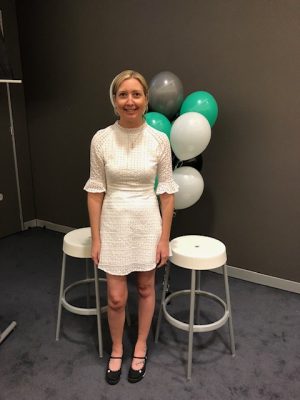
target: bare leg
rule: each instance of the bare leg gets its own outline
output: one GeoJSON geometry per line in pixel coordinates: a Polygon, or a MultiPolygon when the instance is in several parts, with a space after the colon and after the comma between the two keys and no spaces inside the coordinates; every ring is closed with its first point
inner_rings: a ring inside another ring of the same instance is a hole
{"type": "MultiPolygon", "coordinates": [[[[127,300],[128,295],[127,282],[127,276],[119,276],[108,274],[106,274],[107,280],[108,309],[108,319],[112,342],[112,351],[111,355],[117,357],[123,355],[123,336],[125,316],[125,308],[127,300]]],[[[121,360],[117,359],[111,359],[109,364],[109,368],[113,371],[120,369],[121,364],[121,360]]]]}
{"type": "MultiPolygon", "coordinates": [[[[141,272],[137,272],[137,286],[139,298],[138,318],[139,322],[138,327],[138,336],[134,351],[134,355],[138,357],[144,357],[147,349],[147,340],[151,325],[154,312],[155,304],[155,269],[151,271],[141,272]]],[[[141,366],[141,360],[134,358],[132,364],[132,368],[138,370],[141,366]]]]}

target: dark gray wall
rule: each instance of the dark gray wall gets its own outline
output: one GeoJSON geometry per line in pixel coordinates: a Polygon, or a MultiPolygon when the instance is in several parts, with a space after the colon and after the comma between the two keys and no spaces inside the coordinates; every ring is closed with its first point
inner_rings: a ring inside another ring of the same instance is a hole
{"type": "MultiPolygon", "coordinates": [[[[0,96],[1,107],[0,116],[0,191],[4,196],[4,200],[0,202],[0,237],[19,231],[21,227],[19,212],[17,188],[11,135],[7,92],[5,83],[1,83],[0,96]]],[[[22,207],[24,219],[27,221],[35,218],[30,156],[26,121],[24,92],[22,84],[10,84],[11,103],[13,116],[15,140],[19,173],[19,179],[22,203],[22,207]]],[[[14,1],[6,0],[0,0],[0,8],[2,12],[3,25],[6,48],[9,60],[13,70],[14,78],[22,79],[22,74],[17,23],[16,13],[14,1]]]]}
{"type": "Polygon", "coordinates": [[[183,82],[185,94],[197,90],[207,90],[216,97],[220,110],[219,118],[213,129],[212,140],[203,155],[203,175],[206,187],[203,197],[191,208],[177,212],[174,222],[174,235],[195,233],[213,235],[224,241],[228,248],[229,264],[283,278],[300,281],[299,216],[300,192],[298,179],[300,138],[299,133],[299,25],[300,13],[298,0],[256,0],[166,1],[118,0],[114,1],[82,0],[16,1],[19,25],[37,214],[37,218],[64,225],[83,226],[88,223],[85,198],[82,188],[89,173],[89,145],[93,132],[114,121],[108,95],[109,84],[114,75],[125,68],[133,68],[143,73],[149,80],[160,71],[169,70],[178,75],[183,82]]]}

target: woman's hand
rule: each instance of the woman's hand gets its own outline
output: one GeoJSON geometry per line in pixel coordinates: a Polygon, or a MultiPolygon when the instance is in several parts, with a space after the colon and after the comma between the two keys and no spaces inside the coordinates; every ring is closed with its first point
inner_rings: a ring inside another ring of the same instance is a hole
{"type": "Polygon", "coordinates": [[[97,265],[99,264],[100,255],[100,251],[101,245],[100,240],[92,240],[91,255],[91,257],[94,263],[97,265]]]}
{"type": "Polygon", "coordinates": [[[163,240],[161,239],[158,244],[157,246],[156,255],[156,260],[157,268],[158,268],[166,264],[168,260],[169,256],[169,241],[167,240],[163,240]]]}

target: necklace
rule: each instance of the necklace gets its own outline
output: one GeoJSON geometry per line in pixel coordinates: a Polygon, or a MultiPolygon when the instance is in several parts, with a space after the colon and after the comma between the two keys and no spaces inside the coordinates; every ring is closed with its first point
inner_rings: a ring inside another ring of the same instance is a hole
{"type": "Polygon", "coordinates": [[[133,149],[135,146],[137,142],[141,136],[142,135],[142,131],[136,134],[130,133],[129,132],[127,136],[128,144],[128,148],[129,148],[133,149]]]}

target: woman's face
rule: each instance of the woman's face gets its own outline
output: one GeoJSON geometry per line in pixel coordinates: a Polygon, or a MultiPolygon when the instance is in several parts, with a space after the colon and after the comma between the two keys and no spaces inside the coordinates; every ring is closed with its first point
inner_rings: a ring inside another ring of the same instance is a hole
{"type": "Polygon", "coordinates": [[[140,126],[143,122],[143,115],[147,107],[148,101],[144,93],[143,87],[138,79],[132,78],[124,80],[118,89],[115,98],[115,104],[116,110],[119,115],[120,119],[120,124],[126,127],[136,127],[140,126]]]}

